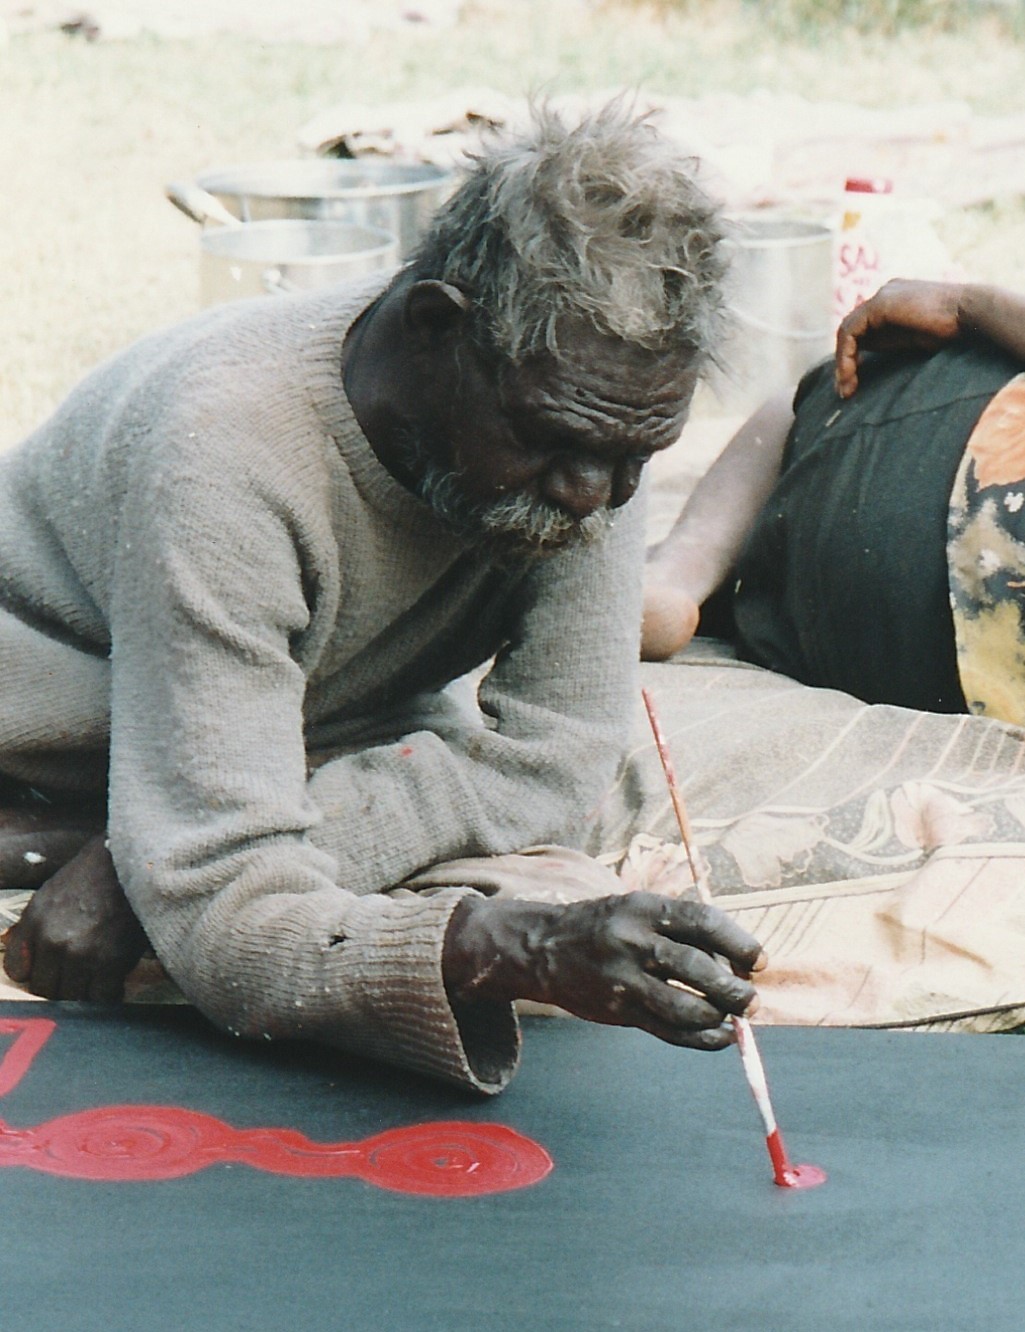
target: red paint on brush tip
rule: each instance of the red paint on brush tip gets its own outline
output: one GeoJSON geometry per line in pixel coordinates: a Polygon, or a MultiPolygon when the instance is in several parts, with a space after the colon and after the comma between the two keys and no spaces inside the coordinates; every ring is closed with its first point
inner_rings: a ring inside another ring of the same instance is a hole
{"type": "Polygon", "coordinates": [[[774,1183],[780,1187],[794,1189],[806,1189],[816,1187],[827,1181],[826,1172],[819,1167],[809,1164],[794,1165],[789,1161],[778,1127],[766,1137],[766,1141],[774,1172],[774,1183]]]}

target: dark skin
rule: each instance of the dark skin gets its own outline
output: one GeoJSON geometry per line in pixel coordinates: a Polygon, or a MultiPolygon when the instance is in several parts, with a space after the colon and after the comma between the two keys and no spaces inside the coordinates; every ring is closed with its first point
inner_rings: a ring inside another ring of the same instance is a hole
{"type": "Polygon", "coordinates": [[[91,836],[103,829],[103,813],[75,804],[70,807],[31,789],[0,781],[0,887],[32,888],[43,884],[56,870],[74,857],[91,836]]]}
{"type": "Polygon", "coordinates": [[[8,931],[4,966],[11,979],[27,985],[33,993],[49,999],[112,1002],[122,998],[125,979],[147,948],[146,936],[121,888],[103,835],[93,836],[72,860],[67,863],[35,893],[18,924],[8,931]]]}
{"type": "MultiPolygon", "coordinates": [[[[402,276],[355,326],[343,351],[343,380],[355,413],[377,457],[399,480],[411,485],[401,444],[403,433],[413,427],[446,444],[442,464],[456,474],[467,496],[484,504],[512,493],[555,505],[578,521],[601,509],[615,510],[634,495],[649,457],[676,441],[685,422],[697,372],[680,358],[636,349],[572,321],[559,329],[560,357],[542,354],[497,371],[466,337],[470,301],[454,286],[402,276]]],[[[748,976],[765,964],[758,942],[713,907],[640,893],[560,905],[468,895],[455,908],[444,943],[441,970],[454,1006],[525,998],[551,1003],[592,1021],[638,1027],[674,1044],[716,1050],[734,1039],[728,1016],[752,1011],[757,999],[748,976]]],[[[7,972],[46,997],[113,997],[145,946],[145,937],[129,908],[101,840],[97,840],[46,883],[10,937],[7,972]]]]}
{"type": "Polygon", "coordinates": [[[465,897],[453,914],[443,948],[443,971],[449,996],[455,1005],[481,1000],[508,1001],[520,998],[553,1004],[593,1023],[637,1027],[671,1044],[706,1050],[721,1049],[735,1039],[726,1016],[754,1013],[758,1000],[748,976],[766,965],[758,942],[716,908],[650,893],[633,893],[561,906],[525,901],[465,897]],[[729,959],[732,971],[714,959],[712,953],[729,959]]]}
{"type": "Polygon", "coordinates": [[[37,889],[18,923],[5,933],[4,968],[10,977],[44,998],[113,1001],[122,996],[124,980],[147,948],[147,940],[119,885],[106,844],[102,805],[95,800],[46,795],[15,783],[0,782],[3,805],[0,809],[0,884],[37,889]],[[18,852],[27,847],[30,855],[6,856],[8,849],[18,852]]]}
{"type": "Polygon", "coordinates": [[[590,327],[574,323],[559,332],[563,358],[532,357],[496,373],[466,338],[467,297],[447,283],[401,279],[352,331],[343,358],[344,383],[353,409],[378,458],[395,476],[409,484],[397,439],[407,426],[427,427],[432,437],[446,441],[448,456],[440,460],[459,474],[462,489],[473,499],[487,501],[514,492],[549,501],[579,519],[603,507],[617,508],[634,495],[647,460],[676,441],[685,423],[697,375],[676,357],[659,356],[602,336],[590,327]]]}

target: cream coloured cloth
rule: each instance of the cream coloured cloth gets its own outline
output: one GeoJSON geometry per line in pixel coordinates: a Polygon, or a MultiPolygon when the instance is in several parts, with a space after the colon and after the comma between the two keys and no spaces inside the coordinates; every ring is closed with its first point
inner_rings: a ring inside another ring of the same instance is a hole
{"type": "MultiPolygon", "coordinates": [[[[814,689],[735,660],[723,645],[699,640],[675,662],[643,667],[676,763],[700,857],[718,904],[762,940],[771,966],[759,977],[760,1023],[897,1026],[927,1029],[1002,1030],[1025,1023],[1025,733],[1012,726],[979,716],[931,714],[860,702],[840,692],[814,689]]],[[[691,878],[646,720],[638,703],[635,749],[604,809],[597,861],[567,848],[543,846],[514,855],[446,862],[408,880],[396,893],[429,892],[454,884],[555,902],[641,888],[676,894],[691,892],[691,878]]],[[[129,997],[146,1002],[174,997],[151,963],[130,977],[129,997]]],[[[17,918],[29,894],[0,894],[0,926],[17,918]]],[[[0,976],[0,999],[30,997],[0,976]]]]}
{"type": "MultiPolygon", "coordinates": [[[[642,667],[671,747],[697,846],[717,902],[763,942],[771,965],[759,978],[760,1022],[1000,1030],[1025,1022],[1025,735],[1017,728],[982,716],[940,715],[864,703],[836,691],[815,689],[735,660],[726,646],[699,639],[675,662],[642,667]]],[[[690,891],[691,879],[656,752],[638,706],[637,745],[605,812],[605,859],[619,867],[625,886],[673,893],[690,891]]]]}

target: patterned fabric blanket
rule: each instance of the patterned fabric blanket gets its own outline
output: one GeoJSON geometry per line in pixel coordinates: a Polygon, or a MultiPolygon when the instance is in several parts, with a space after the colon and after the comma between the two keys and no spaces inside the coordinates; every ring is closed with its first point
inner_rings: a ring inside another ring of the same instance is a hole
{"type": "MultiPolygon", "coordinates": [[[[735,660],[727,645],[700,639],[672,663],[642,666],[672,752],[698,847],[716,899],[764,942],[772,965],[760,980],[761,1022],[989,1030],[1011,1029],[1025,1020],[1025,732],[980,716],[943,716],[860,702],[840,692],[814,689],[735,660]]],[[[619,872],[622,888],[685,893],[693,890],[660,763],[638,699],[635,749],[618,785],[605,805],[590,850],[619,872]]],[[[129,999],[140,1002],[175,1002],[181,998],[154,961],[147,961],[130,978],[129,999]]],[[[17,918],[29,896],[26,892],[0,892],[0,929],[17,918]]],[[[1,976],[0,998],[30,998],[1,976]]]]}
{"type": "MultiPolygon", "coordinates": [[[[698,846],[717,902],[762,939],[772,964],[759,983],[763,1022],[1000,1030],[1020,1025],[1025,1014],[1025,733],[1011,725],[976,716],[944,716],[861,702],[836,691],[813,689],[736,660],[727,645],[699,639],[673,662],[642,667],[670,746],[698,846]]],[[[691,882],[658,756],[639,705],[636,749],[603,815],[601,851],[629,887],[686,892],[691,882]]]]}

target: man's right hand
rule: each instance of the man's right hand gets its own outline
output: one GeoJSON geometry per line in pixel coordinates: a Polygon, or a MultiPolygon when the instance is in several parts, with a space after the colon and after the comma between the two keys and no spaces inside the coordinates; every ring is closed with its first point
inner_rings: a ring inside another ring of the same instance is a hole
{"type": "Polygon", "coordinates": [[[443,969],[448,996],[457,1004],[478,1000],[507,1001],[520,998],[553,1004],[589,1021],[640,1028],[670,1043],[702,1049],[720,1049],[735,1039],[727,1017],[753,1012],[757,994],[747,977],[766,964],[759,943],[718,909],[688,900],[668,898],[649,893],[631,893],[563,906],[466,896],[455,908],[443,949],[443,969]],[[712,956],[720,955],[738,974],[712,956]]]}

